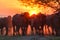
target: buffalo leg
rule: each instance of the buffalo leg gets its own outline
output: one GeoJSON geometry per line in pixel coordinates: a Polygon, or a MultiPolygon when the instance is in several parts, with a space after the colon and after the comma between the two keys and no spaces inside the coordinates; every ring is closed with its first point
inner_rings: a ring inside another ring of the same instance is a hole
{"type": "Polygon", "coordinates": [[[8,35],[8,27],[6,27],[6,35],[8,35]]]}
{"type": "Polygon", "coordinates": [[[31,27],[32,33],[33,36],[33,28],[35,27],[31,27]]]}
{"type": "Polygon", "coordinates": [[[1,35],[3,35],[3,28],[1,28],[1,35]]]}
{"type": "Polygon", "coordinates": [[[22,26],[22,35],[24,36],[26,31],[24,26],[23,28],[22,26]]]}
{"type": "Polygon", "coordinates": [[[15,37],[15,31],[16,31],[14,26],[13,29],[13,34],[15,37]]]}
{"type": "Polygon", "coordinates": [[[43,26],[44,28],[43,24],[41,27],[42,33],[42,35],[44,35],[43,30],[43,26]]]}
{"type": "Polygon", "coordinates": [[[20,27],[21,26],[17,26],[16,29],[17,36],[18,35],[20,35],[19,31],[20,27]]]}
{"type": "Polygon", "coordinates": [[[26,26],[23,30],[24,34],[25,36],[27,32],[27,27],[26,26]]]}
{"type": "Polygon", "coordinates": [[[40,35],[39,26],[34,28],[36,29],[36,34],[39,35],[40,35]]]}

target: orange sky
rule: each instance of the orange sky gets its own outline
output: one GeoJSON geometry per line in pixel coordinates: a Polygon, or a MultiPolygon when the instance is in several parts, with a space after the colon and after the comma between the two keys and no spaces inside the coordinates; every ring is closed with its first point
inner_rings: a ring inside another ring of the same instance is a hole
{"type": "Polygon", "coordinates": [[[0,0],[0,16],[4,16],[13,15],[19,11],[20,11],[20,6],[17,0],[0,0]]]}
{"type": "MultiPolygon", "coordinates": [[[[22,3],[20,3],[16,0],[0,0],[0,17],[3,16],[13,15],[17,13],[19,13],[23,11],[25,11],[27,10],[22,7],[24,6],[20,4],[22,3]],[[23,9],[25,10],[22,10],[23,9]]],[[[52,13],[51,11],[53,10],[51,9],[52,10],[47,10],[52,13]]],[[[46,9],[45,8],[45,10],[46,10],[46,9]]]]}

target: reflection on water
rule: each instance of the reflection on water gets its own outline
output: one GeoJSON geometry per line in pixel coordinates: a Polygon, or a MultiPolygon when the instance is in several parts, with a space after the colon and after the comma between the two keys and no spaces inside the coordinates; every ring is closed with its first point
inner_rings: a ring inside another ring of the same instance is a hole
{"type": "MultiPolygon", "coordinates": [[[[40,34],[42,32],[44,32],[44,35],[52,35],[52,32],[54,32],[55,35],[57,33],[55,31],[52,31],[51,25],[49,28],[46,24],[43,29],[43,30],[44,31],[40,30],[40,34]]],[[[8,30],[8,34],[9,36],[13,35],[13,27],[10,27],[8,30]]],[[[30,35],[32,31],[30,25],[28,25],[27,31],[27,35],[30,35]]],[[[6,30],[4,26],[3,31],[3,35],[7,34],[6,33],[6,30]]],[[[22,34],[22,31],[20,27],[19,33],[22,34]]],[[[33,33],[36,34],[36,31],[34,27],[33,30],[34,28],[33,33]]],[[[16,33],[15,32],[15,34],[16,34],[16,33]]]]}

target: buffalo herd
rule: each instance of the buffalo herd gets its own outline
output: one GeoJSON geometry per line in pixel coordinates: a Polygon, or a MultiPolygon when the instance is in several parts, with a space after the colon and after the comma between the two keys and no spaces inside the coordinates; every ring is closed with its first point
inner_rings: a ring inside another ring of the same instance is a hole
{"type": "MultiPolygon", "coordinates": [[[[32,31],[33,31],[33,28],[35,28],[36,32],[36,34],[43,35],[43,31],[41,34],[39,31],[44,29],[43,28],[46,24],[49,28],[51,26],[53,31],[54,30],[56,31],[56,36],[60,36],[60,11],[58,12],[51,15],[47,15],[40,13],[37,14],[39,15],[32,14],[34,15],[29,16],[29,14],[30,13],[26,12],[19,14],[17,14],[12,17],[11,16],[5,17],[1,18],[3,17],[0,17],[0,28],[1,32],[0,33],[3,34],[3,31],[2,31],[5,26],[6,30],[6,36],[8,33],[8,29],[9,27],[13,27],[13,34],[14,36],[16,31],[17,32],[19,33],[16,35],[20,35],[19,32],[20,27],[22,30],[22,34],[25,35],[26,35],[27,31],[28,25],[30,25],[32,31]],[[15,28],[16,26],[16,30],[15,28]]],[[[53,32],[51,33],[54,34],[53,32]]],[[[33,33],[34,32],[32,32],[32,33],[33,33]]]]}

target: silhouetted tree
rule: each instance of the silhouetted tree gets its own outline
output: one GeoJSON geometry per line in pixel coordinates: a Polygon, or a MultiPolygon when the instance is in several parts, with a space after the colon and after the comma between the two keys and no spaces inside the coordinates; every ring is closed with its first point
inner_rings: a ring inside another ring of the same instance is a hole
{"type": "Polygon", "coordinates": [[[13,26],[12,25],[12,18],[13,17],[9,16],[7,18],[7,24],[8,28],[7,26],[7,30],[11,35],[12,32],[11,31],[13,26]]]}

